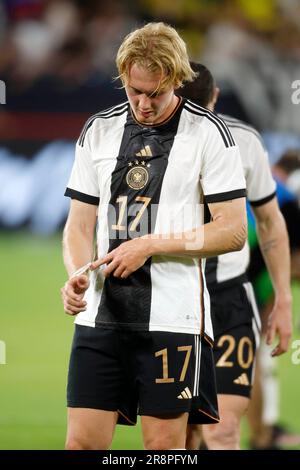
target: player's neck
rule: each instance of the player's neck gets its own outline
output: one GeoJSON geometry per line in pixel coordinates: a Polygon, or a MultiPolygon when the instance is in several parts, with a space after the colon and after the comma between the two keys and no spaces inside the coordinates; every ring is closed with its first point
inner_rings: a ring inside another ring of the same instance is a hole
{"type": "Polygon", "coordinates": [[[165,111],[153,125],[158,125],[163,123],[171,118],[178,107],[180,102],[181,102],[181,98],[180,98],[174,94],[172,98],[172,100],[169,105],[165,110],[165,111]]]}

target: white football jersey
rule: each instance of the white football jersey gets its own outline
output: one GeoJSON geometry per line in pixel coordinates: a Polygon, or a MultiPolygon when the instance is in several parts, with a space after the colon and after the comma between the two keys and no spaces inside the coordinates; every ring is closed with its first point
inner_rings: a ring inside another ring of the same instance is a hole
{"type": "MultiPolygon", "coordinates": [[[[143,125],[137,122],[127,102],[95,115],[88,120],[77,143],[75,161],[67,189],[66,195],[86,203],[98,205],[97,241],[98,259],[125,241],[149,233],[159,234],[173,232],[179,233],[204,225],[204,202],[211,203],[245,197],[245,180],[238,149],[224,121],[204,108],[182,99],[172,114],[166,121],[152,126],[143,125]]],[[[87,310],[77,315],[76,323],[94,327],[191,333],[204,335],[208,340],[213,338],[210,314],[210,303],[204,275],[205,261],[186,256],[152,256],[142,267],[125,279],[121,279],[111,276],[103,281],[100,274],[92,273],[90,286],[86,294],[87,310]]]]}
{"type": "MultiPolygon", "coordinates": [[[[225,121],[239,148],[246,182],[247,194],[247,198],[251,205],[256,206],[264,204],[273,198],[276,194],[276,184],[272,176],[267,152],[264,147],[261,136],[254,128],[246,124],[241,121],[226,115],[218,115],[225,121]]],[[[209,291],[212,292],[217,289],[224,287],[224,281],[227,285],[239,281],[240,277],[244,277],[249,263],[249,246],[247,242],[241,251],[228,253],[207,260],[205,273],[209,291]]]]}

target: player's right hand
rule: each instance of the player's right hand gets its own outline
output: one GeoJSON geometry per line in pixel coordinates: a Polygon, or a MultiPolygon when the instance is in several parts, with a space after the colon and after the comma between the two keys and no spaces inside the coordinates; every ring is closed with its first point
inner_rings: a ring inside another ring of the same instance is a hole
{"type": "Polygon", "coordinates": [[[70,315],[76,315],[80,312],[86,310],[86,303],[83,299],[85,293],[89,286],[89,279],[87,275],[82,274],[82,275],[71,277],[65,284],[63,288],[61,288],[61,294],[65,312],[70,315]]]}

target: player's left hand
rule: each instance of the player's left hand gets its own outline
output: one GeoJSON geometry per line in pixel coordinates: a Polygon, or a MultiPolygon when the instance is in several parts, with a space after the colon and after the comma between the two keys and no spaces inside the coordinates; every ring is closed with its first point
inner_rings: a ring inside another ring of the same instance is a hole
{"type": "Polygon", "coordinates": [[[275,304],[268,318],[266,337],[266,341],[268,345],[272,344],[277,334],[279,338],[279,343],[272,351],[271,356],[278,356],[284,353],[288,350],[289,343],[292,333],[292,324],[291,301],[278,302],[280,301],[274,303],[275,304]]]}
{"type": "Polygon", "coordinates": [[[105,277],[109,277],[112,273],[114,277],[125,279],[132,273],[144,265],[150,255],[149,252],[149,240],[142,238],[135,238],[135,239],[122,243],[119,247],[113,250],[104,257],[92,263],[90,267],[91,270],[95,270],[100,266],[106,264],[106,268],[102,271],[105,277]]]}

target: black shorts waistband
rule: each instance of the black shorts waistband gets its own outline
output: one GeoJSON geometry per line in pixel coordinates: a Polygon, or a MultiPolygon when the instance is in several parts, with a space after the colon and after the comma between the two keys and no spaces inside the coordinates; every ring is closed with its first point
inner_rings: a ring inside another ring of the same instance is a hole
{"type": "Polygon", "coordinates": [[[249,281],[248,277],[246,273],[241,274],[243,275],[238,276],[222,282],[217,282],[207,283],[207,287],[209,291],[209,293],[217,291],[219,291],[233,287],[237,285],[245,283],[249,281]]]}

